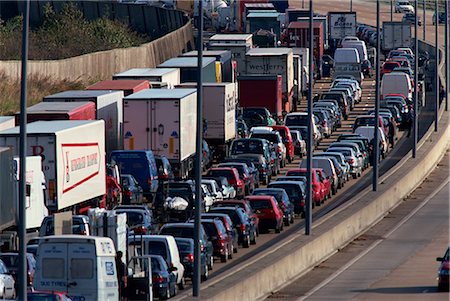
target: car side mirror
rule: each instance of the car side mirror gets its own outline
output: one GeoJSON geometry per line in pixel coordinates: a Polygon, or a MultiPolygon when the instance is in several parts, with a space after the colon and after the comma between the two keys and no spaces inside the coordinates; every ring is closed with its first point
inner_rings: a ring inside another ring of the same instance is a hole
{"type": "Polygon", "coordinates": [[[169,268],[169,271],[172,272],[178,271],[177,267],[175,267],[173,266],[169,268]]]}
{"type": "Polygon", "coordinates": [[[440,262],[444,261],[444,258],[442,257],[438,257],[437,256],[436,261],[440,262]]]}

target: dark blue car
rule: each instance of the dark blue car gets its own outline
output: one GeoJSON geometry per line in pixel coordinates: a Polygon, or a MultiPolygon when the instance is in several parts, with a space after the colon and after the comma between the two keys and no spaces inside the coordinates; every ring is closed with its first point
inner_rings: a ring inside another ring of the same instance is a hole
{"type": "Polygon", "coordinates": [[[177,294],[176,282],[177,278],[176,274],[170,269],[162,256],[158,255],[151,255],[151,263],[152,279],[153,295],[165,300],[171,298],[177,294]]]}
{"type": "MultiPolygon", "coordinates": [[[[193,274],[194,260],[194,240],[191,238],[174,237],[179,251],[181,261],[185,269],[184,273],[185,277],[192,278],[193,274]]],[[[207,257],[206,252],[200,252],[201,279],[203,281],[208,280],[209,273],[207,263],[207,257]]]]}

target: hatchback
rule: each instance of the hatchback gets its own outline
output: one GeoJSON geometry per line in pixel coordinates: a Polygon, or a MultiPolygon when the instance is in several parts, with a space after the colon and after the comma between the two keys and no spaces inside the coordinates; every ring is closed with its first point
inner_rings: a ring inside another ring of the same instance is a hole
{"type": "Polygon", "coordinates": [[[283,142],[286,148],[286,153],[288,162],[291,163],[294,159],[294,146],[292,137],[290,131],[288,127],[284,125],[273,125],[270,127],[278,131],[281,136],[283,140],[283,142]]]}
{"type": "Polygon", "coordinates": [[[289,197],[290,202],[294,205],[294,212],[297,214],[303,214],[304,212],[305,200],[306,192],[305,184],[302,182],[288,181],[278,181],[269,183],[268,188],[280,188],[284,189],[289,197]]]}
{"type": "Polygon", "coordinates": [[[295,155],[297,155],[301,158],[306,155],[307,150],[306,149],[306,144],[301,134],[298,130],[293,130],[292,129],[291,134],[293,141],[294,147],[294,151],[295,155]]]}
{"type": "Polygon", "coordinates": [[[273,145],[279,161],[281,168],[285,167],[287,154],[286,153],[286,148],[284,144],[281,136],[278,131],[270,127],[255,127],[251,129],[251,133],[250,138],[254,138],[265,139],[273,145]]]}
{"type": "Polygon", "coordinates": [[[294,217],[295,213],[293,204],[289,201],[289,197],[284,189],[278,188],[261,188],[254,191],[253,195],[270,195],[274,197],[283,213],[284,226],[288,226],[294,222],[294,217]]]}
{"type": "Polygon", "coordinates": [[[163,257],[159,255],[150,255],[151,259],[152,285],[153,295],[161,299],[165,300],[171,298],[177,294],[177,284],[176,286],[177,279],[177,275],[173,271],[167,264],[163,257]]]}
{"type": "Polygon", "coordinates": [[[255,183],[255,188],[259,187],[260,178],[260,174],[257,162],[251,158],[249,158],[238,156],[233,156],[229,157],[226,157],[220,161],[222,162],[220,163],[243,163],[247,166],[249,173],[253,178],[255,183]]]}
{"type": "Polygon", "coordinates": [[[216,167],[220,167],[236,168],[239,174],[240,179],[244,182],[245,188],[245,195],[247,195],[251,193],[254,189],[256,184],[255,185],[255,180],[254,175],[250,174],[250,171],[245,163],[232,162],[228,162],[226,163],[221,163],[216,167]]]}
{"type": "MultiPolygon", "coordinates": [[[[193,274],[194,262],[194,240],[190,238],[175,237],[175,239],[179,252],[182,263],[185,269],[185,274],[184,272],[185,277],[192,278],[193,274]]],[[[200,252],[201,281],[208,280],[209,274],[207,263],[206,252],[200,252]]]]}
{"type": "Polygon", "coordinates": [[[236,191],[236,195],[239,199],[245,196],[245,183],[240,177],[237,169],[236,168],[228,167],[219,167],[217,168],[213,168],[209,169],[206,175],[207,176],[211,176],[215,177],[222,176],[227,178],[228,184],[234,187],[236,191]]]}
{"type": "Polygon", "coordinates": [[[255,211],[260,221],[260,228],[265,230],[274,229],[276,233],[278,233],[283,230],[283,213],[281,209],[280,209],[276,200],[273,196],[263,195],[256,196],[250,196],[246,197],[246,200],[249,201],[252,207],[255,211]]]}
{"type": "Polygon", "coordinates": [[[238,237],[237,232],[230,217],[226,214],[218,213],[213,213],[207,212],[209,213],[203,213],[201,214],[201,218],[208,219],[212,219],[216,218],[220,220],[223,224],[226,230],[228,235],[232,236],[233,253],[237,253],[238,251],[238,237]]]}
{"type": "Polygon", "coordinates": [[[123,204],[141,204],[143,201],[143,190],[134,177],[130,174],[122,174],[121,177],[121,181],[123,200],[122,199],[123,204]]]}

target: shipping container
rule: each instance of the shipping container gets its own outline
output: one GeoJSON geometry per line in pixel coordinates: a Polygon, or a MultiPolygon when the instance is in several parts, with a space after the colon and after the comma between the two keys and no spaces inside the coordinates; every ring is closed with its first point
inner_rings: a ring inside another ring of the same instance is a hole
{"type": "Polygon", "coordinates": [[[253,47],[252,40],[252,35],[247,33],[243,34],[216,34],[209,38],[209,45],[224,44],[233,44],[246,45],[250,47],[250,48],[253,47]]]}
{"type": "Polygon", "coordinates": [[[113,80],[147,80],[150,82],[156,82],[167,83],[167,88],[172,88],[180,83],[180,68],[134,68],[123,72],[113,75],[113,80]]]}
{"type": "MultiPolygon", "coordinates": [[[[180,68],[180,83],[191,82],[197,82],[197,77],[198,61],[196,57],[178,57],[176,58],[172,58],[162,63],[157,66],[159,68],[180,68]]],[[[202,78],[203,82],[217,82],[217,80],[215,58],[209,57],[205,57],[202,61],[202,78]]]]}
{"type": "Polygon", "coordinates": [[[43,102],[67,102],[90,101],[95,103],[96,107],[96,119],[100,120],[101,119],[105,121],[105,128],[106,150],[108,157],[112,150],[120,149],[124,148],[121,143],[122,139],[123,119],[122,103],[124,95],[122,91],[95,91],[71,90],[44,97],[43,102]]]}
{"type": "Polygon", "coordinates": [[[236,66],[235,70],[239,73],[245,72],[245,55],[247,51],[251,49],[251,47],[245,44],[227,44],[223,43],[225,44],[209,44],[207,48],[212,51],[223,50],[231,51],[232,57],[232,59],[236,62],[236,66]]]}
{"type": "Polygon", "coordinates": [[[246,74],[281,75],[282,79],[283,105],[283,110],[290,112],[292,108],[292,101],[294,81],[293,53],[292,49],[279,47],[281,48],[255,48],[248,51],[246,55],[246,74]]]}
{"type": "MultiPolygon", "coordinates": [[[[105,156],[105,122],[101,120],[90,121],[78,120],[66,120],[62,121],[38,121],[27,125],[27,156],[40,156],[42,160],[42,169],[48,184],[47,208],[54,212],[63,209],[69,209],[86,205],[97,206],[104,196],[106,191],[105,156]]],[[[14,155],[19,155],[20,128],[17,127],[0,132],[0,146],[10,146],[14,155]]]]}
{"type": "MultiPolygon", "coordinates": [[[[245,4],[252,3],[267,3],[270,1],[266,0],[241,0],[239,1],[234,1],[234,3],[238,3],[237,7],[236,8],[236,14],[235,12],[236,18],[236,24],[238,24],[238,26],[237,30],[242,32],[245,28],[245,24],[244,22],[246,10],[245,12],[245,4]]],[[[235,5],[237,4],[233,4],[231,5],[235,5]]]]}
{"type": "Polygon", "coordinates": [[[195,153],[196,147],[194,138],[196,134],[197,98],[197,94],[195,89],[170,89],[166,90],[152,89],[147,89],[131,95],[124,98],[124,146],[126,150],[152,150],[154,154],[167,157],[171,163],[175,173],[182,177],[186,177],[188,173],[192,168],[192,159],[195,153]]]}
{"type": "MultiPolygon", "coordinates": [[[[210,50],[203,50],[203,57],[211,57],[215,58],[216,62],[220,63],[221,74],[221,78],[219,82],[234,82],[235,80],[233,74],[234,70],[232,68],[232,55],[231,51],[227,50],[218,50],[214,51],[210,50]]],[[[197,57],[198,55],[197,51],[191,51],[180,55],[186,57],[197,57]]]]}
{"type": "Polygon", "coordinates": [[[135,93],[144,89],[148,89],[150,88],[148,80],[106,80],[98,82],[97,83],[86,88],[86,90],[106,90],[123,91],[125,96],[135,93]]]}
{"type": "Polygon", "coordinates": [[[246,18],[246,33],[253,33],[258,30],[261,29],[270,31],[276,34],[278,41],[280,38],[281,32],[280,15],[278,12],[266,11],[259,12],[257,11],[250,11],[246,18]]]}
{"type": "Polygon", "coordinates": [[[14,116],[0,116],[0,131],[11,128],[15,126],[15,120],[14,116]]]}
{"type": "Polygon", "coordinates": [[[288,8],[287,10],[286,8],[285,14],[286,26],[288,26],[291,22],[295,22],[300,17],[308,17],[308,19],[310,15],[310,11],[307,9],[292,8],[288,8]]]}
{"type": "Polygon", "coordinates": [[[0,167],[1,171],[0,176],[0,231],[1,231],[15,225],[15,220],[16,214],[15,207],[15,202],[13,197],[14,193],[14,181],[13,154],[11,149],[7,147],[0,147],[0,167]]]}
{"type": "Polygon", "coordinates": [[[250,12],[251,11],[257,10],[260,11],[265,11],[267,10],[271,11],[276,9],[272,3],[244,3],[244,9],[243,20],[243,24],[246,24],[247,20],[246,21],[246,17],[250,12]]]}
{"type": "MultiPolygon", "coordinates": [[[[290,23],[288,27],[288,46],[291,47],[305,48],[309,48],[309,21],[296,21],[290,23]]],[[[323,23],[319,21],[314,21],[314,30],[313,28],[314,36],[314,42],[313,55],[317,63],[320,61],[324,53],[323,28],[323,23]]]]}
{"type": "Polygon", "coordinates": [[[239,91],[239,103],[240,107],[265,107],[275,116],[282,117],[283,110],[282,93],[282,75],[262,75],[255,74],[253,75],[243,75],[238,77],[239,91]]]}
{"type": "MultiPolygon", "coordinates": [[[[27,123],[29,123],[41,120],[41,121],[60,120],[96,120],[96,110],[95,103],[88,101],[81,101],[79,102],[41,102],[27,108],[27,123]]],[[[15,114],[16,126],[20,126],[20,112],[15,114]]]]}

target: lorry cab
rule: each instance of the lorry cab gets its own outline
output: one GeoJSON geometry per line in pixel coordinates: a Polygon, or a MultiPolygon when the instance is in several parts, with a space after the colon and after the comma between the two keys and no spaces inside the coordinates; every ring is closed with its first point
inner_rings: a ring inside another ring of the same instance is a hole
{"type": "Polygon", "coordinates": [[[37,290],[65,292],[75,300],[98,300],[119,301],[119,292],[117,272],[115,261],[116,253],[112,238],[74,235],[62,235],[41,238],[37,253],[37,264],[34,281],[34,288],[37,290]]]}

